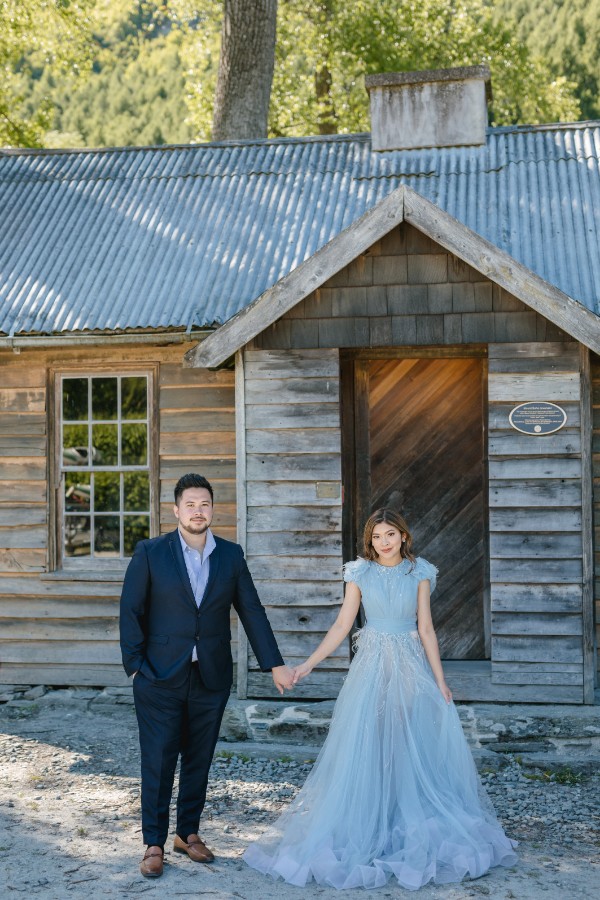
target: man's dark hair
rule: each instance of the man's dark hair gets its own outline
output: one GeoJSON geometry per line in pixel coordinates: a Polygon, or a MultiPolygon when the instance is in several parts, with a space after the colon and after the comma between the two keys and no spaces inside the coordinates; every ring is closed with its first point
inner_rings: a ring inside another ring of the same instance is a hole
{"type": "Polygon", "coordinates": [[[190,488],[204,488],[210,493],[211,503],[213,500],[213,489],[211,485],[205,477],[194,473],[188,473],[180,478],[177,483],[174,490],[175,504],[177,505],[184,491],[190,488]]]}

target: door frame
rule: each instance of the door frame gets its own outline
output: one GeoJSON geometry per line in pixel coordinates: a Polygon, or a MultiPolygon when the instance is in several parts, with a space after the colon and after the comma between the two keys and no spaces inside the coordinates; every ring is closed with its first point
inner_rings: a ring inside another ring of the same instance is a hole
{"type": "Polygon", "coordinates": [[[483,493],[485,533],[483,612],[485,659],[491,659],[491,605],[490,582],[489,521],[488,411],[488,381],[487,344],[442,346],[415,346],[388,348],[363,348],[352,350],[340,350],[342,464],[343,506],[342,510],[343,556],[344,562],[355,559],[361,548],[357,545],[362,528],[370,512],[370,492],[371,466],[368,428],[361,427],[361,423],[368,421],[369,407],[369,363],[374,360],[391,359],[431,359],[482,358],[482,420],[484,457],[483,462],[483,493]]]}

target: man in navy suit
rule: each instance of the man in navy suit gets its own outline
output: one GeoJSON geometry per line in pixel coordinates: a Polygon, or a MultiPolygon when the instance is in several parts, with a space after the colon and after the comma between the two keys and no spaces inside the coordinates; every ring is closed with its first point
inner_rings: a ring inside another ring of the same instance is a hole
{"type": "Polygon", "coordinates": [[[284,663],[239,545],[214,536],[210,529],[213,513],[213,489],[203,476],[188,473],[176,484],[174,513],[179,525],[174,532],[138,543],[124,578],[120,610],[120,632],[123,666],[132,679],[141,750],[142,837],[147,848],[139,870],[147,877],[159,877],[163,870],[164,845],[168,834],[170,803],[177,760],[181,757],[174,850],[198,862],[210,862],[215,858],[197,833],[205,800],[209,770],[232,683],[233,667],[230,645],[230,612],[232,604],[241,620],[262,671],[270,671],[279,693],[292,686],[293,673],[284,663]]]}

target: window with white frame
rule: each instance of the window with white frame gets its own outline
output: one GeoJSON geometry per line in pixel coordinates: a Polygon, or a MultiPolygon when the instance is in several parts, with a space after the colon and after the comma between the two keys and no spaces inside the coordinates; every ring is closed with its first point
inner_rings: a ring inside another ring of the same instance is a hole
{"type": "Polygon", "coordinates": [[[131,556],[137,541],[150,537],[150,519],[149,386],[147,374],[130,373],[117,375],[62,375],[60,381],[61,492],[62,497],[61,538],[63,563],[125,559],[131,556]]]}

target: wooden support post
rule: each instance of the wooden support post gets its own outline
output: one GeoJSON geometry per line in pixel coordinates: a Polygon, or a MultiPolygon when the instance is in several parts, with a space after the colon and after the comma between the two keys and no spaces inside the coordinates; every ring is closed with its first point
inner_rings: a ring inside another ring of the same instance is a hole
{"type": "Polygon", "coordinates": [[[369,361],[358,360],[355,364],[355,415],[356,503],[356,520],[357,552],[362,552],[362,536],[365,524],[371,512],[371,470],[369,428],[369,361]]]}
{"type": "MultiPolygon", "coordinates": [[[[236,488],[237,510],[237,541],[246,552],[247,514],[246,468],[246,435],[244,349],[237,351],[235,361],[235,397],[236,419],[236,488]]],[[[239,699],[246,699],[248,688],[248,639],[242,624],[238,619],[237,668],[237,695],[239,699]]]]}
{"type": "Polygon", "coordinates": [[[591,378],[590,351],[585,347],[580,345],[581,399],[581,455],[582,471],[581,475],[582,497],[582,622],[583,658],[583,679],[584,703],[593,705],[597,674],[594,617],[594,571],[593,524],[592,433],[591,378]]]}

